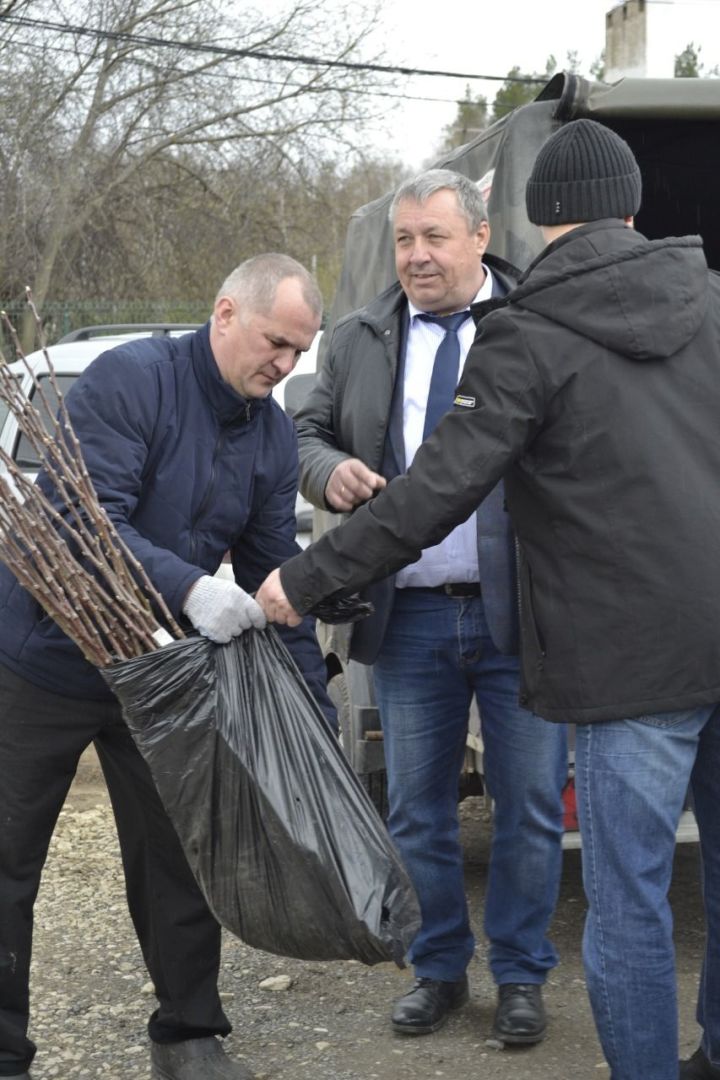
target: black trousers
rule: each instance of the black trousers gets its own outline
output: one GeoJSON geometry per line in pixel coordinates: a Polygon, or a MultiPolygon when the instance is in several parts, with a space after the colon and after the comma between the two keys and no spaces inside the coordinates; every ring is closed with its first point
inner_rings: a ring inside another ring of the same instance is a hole
{"type": "Polygon", "coordinates": [[[231,1030],[216,991],[220,957],[220,930],[193,878],[172,825],[163,808],[147,768],[123,722],[119,705],[67,698],[39,689],[0,665],[0,1077],[16,1075],[28,1069],[36,1048],[27,1037],[33,908],[52,834],[82,753],[94,741],[112,802],[124,867],[128,906],[159,1003],[149,1022],[149,1036],[160,1043],[227,1033],[231,1030]]]}

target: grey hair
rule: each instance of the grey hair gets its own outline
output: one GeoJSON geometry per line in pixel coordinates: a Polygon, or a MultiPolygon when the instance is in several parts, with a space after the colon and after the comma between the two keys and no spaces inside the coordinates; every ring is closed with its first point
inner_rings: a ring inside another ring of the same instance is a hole
{"type": "Polygon", "coordinates": [[[394,194],[389,210],[389,220],[393,225],[399,202],[408,198],[422,204],[438,191],[447,189],[455,192],[459,207],[466,220],[470,232],[474,233],[483,221],[488,221],[487,209],[481,193],[476,183],[463,175],[448,169],[432,169],[421,173],[403,182],[394,194]]]}
{"type": "Polygon", "coordinates": [[[218,291],[216,301],[221,297],[229,295],[238,300],[243,309],[265,315],[271,311],[279,283],[288,278],[296,278],[300,281],[303,299],[314,315],[321,317],[323,309],[322,295],[315,279],[302,264],[286,254],[271,252],[254,256],[239,264],[227,277],[218,291]]]}

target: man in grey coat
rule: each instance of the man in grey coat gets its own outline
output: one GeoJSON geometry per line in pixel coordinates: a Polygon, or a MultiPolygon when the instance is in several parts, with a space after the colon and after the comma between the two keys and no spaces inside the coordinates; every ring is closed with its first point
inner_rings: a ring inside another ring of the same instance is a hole
{"type": "Polygon", "coordinates": [[[699,236],[648,240],[632,228],[641,197],[641,175],[630,147],[607,127],[584,118],[560,128],[540,150],[526,189],[528,217],[541,227],[547,245],[503,306],[482,320],[459,385],[455,409],[420,450],[412,467],[344,525],[272,574],[256,596],[271,618],[292,624],[316,600],[392,572],[414,558],[422,545],[437,542],[503,478],[520,549],[522,700],[547,720],[576,722],[576,783],[588,911],[582,952],[594,1018],[613,1080],[678,1080],[678,1017],[669,891],[677,826],[690,784],[701,843],[707,938],[697,1009],[703,1044],[680,1068],[680,1080],[720,1080],[720,567],[714,541],[720,530],[720,277],[708,270],[699,236]]]}
{"type": "MultiPolygon", "coordinates": [[[[493,1035],[506,1042],[531,1044],[543,1038],[546,1026],[541,987],[558,958],[546,934],[558,893],[561,866],[562,790],[568,769],[564,727],[549,727],[518,704],[517,606],[514,540],[500,482],[476,512],[441,544],[425,551],[416,563],[372,589],[375,616],[354,626],[349,656],[371,665],[383,731],[389,802],[388,826],[409,871],[420,900],[423,923],[410,951],[416,977],[415,986],[394,1005],[391,1024],[399,1034],[418,1035],[435,1031],[469,997],[466,970],[474,949],[465,895],[457,806],[471,698],[475,695],[480,709],[485,778],[494,806],[494,825],[485,913],[491,971],[499,990],[493,1035]]],[[[472,309],[496,302],[516,283],[516,270],[487,253],[490,234],[485,207],[476,183],[449,170],[431,170],[400,186],[391,207],[398,281],[367,306],[338,321],[317,384],[295,417],[299,436],[301,490],[316,507],[351,512],[410,464],[416,449],[451,403],[462,362],[475,334],[472,309]]]]}

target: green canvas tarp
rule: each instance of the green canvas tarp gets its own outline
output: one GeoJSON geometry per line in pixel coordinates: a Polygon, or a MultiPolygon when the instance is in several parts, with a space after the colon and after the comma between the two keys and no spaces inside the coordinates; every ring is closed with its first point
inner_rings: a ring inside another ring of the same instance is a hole
{"type": "MultiPolygon", "coordinates": [[[[698,233],[703,237],[710,266],[720,267],[720,204],[715,193],[718,137],[720,133],[720,79],[624,79],[612,85],[589,81],[575,74],[561,73],[553,77],[535,99],[492,125],[469,143],[434,161],[433,167],[449,167],[477,181],[486,197],[492,234],[491,251],[523,270],[543,247],[540,232],[525,216],[524,187],[541,144],[561,125],[584,116],[605,123],[629,142],[640,164],[644,180],[643,202],[635,226],[649,238],[698,233]]],[[[329,328],[341,315],[364,305],[395,279],[392,238],[388,215],[392,192],[354,212],[348,227],[341,278],[328,320],[329,328]]]]}

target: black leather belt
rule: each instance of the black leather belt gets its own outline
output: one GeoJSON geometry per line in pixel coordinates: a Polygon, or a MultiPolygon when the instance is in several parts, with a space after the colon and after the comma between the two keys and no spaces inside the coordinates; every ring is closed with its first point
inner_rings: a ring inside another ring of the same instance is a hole
{"type": "Polygon", "coordinates": [[[442,594],[455,598],[461,598],[478,597],[482,595],[481,585],[477,582],[464,582],[462,583],[446,583],[441,585],[424,587],[423,586],[409,587],[414,591],[419,591],[442,594]]]}

